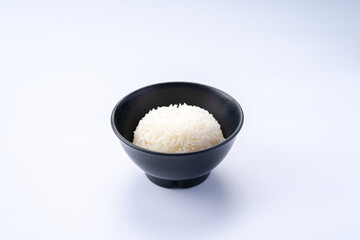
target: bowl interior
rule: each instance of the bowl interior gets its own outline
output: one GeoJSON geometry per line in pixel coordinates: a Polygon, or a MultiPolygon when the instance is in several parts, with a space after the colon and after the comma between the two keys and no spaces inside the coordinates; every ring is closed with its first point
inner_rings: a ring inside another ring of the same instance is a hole
{"type": "Polygon", "coordinates": [[[219,123],[224,136],[226,139],[241,127],[243,115],[240,107],[236,101],[233,98],[221,91],[211,87],[198,84],[177,82],[179,83],[166,83],[149,86],[136,91],[125,97],[116,107],[113,113],[113,123],[117,130],[124,138],[130,142],[133,142],[133,134],[141,118],[150,110],[159,106],[166,106],[173,104],[185,103],[189,105],[195,105],[207,110],[212,114],[219,123]]]}

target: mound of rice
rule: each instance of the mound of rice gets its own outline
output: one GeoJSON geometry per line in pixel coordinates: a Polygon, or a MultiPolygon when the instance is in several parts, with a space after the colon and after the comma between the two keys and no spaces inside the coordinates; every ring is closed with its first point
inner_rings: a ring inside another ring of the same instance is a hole
{"type": "Polygon", "coordinates": [[[179,104],[180,105],[172,105],[165,107],[160,107],[150,110],[140,121],[134,133],[134,138],[133,143],[143,148],[153,151],[171,153],[180,153],[198,151],[214,146],[224,141],[224,138],[219,124],[213,116],[207,111],[199,107],[179,104]]]}

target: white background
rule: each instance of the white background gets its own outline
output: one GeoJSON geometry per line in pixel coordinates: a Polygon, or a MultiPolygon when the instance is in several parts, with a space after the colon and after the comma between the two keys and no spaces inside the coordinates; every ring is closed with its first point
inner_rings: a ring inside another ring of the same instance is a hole
{"type": "Polygon", "coordinates": [[[360,233],[360,155],[359,151],[360,135],[359,122],[360,96],[360,1],[201,1],[15,1],[0,1],[0,239],[209,239],[360,239],[360,233]],[[158,187],[147,180],[143,172],[126,156],[110,126],[110,114],[116,103],[129,92],[150,84],[176,80],[194,81],[216,87],[232,95],[244,108],[245,122],[230,153],[203,184],[187,190],[171,190],[158,187]]]}

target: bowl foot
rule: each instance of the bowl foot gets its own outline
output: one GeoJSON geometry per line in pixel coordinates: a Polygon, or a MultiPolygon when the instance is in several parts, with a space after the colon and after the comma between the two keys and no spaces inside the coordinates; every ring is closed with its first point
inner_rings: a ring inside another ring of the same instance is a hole
{"type": "Polygon", "coordinates": [[[196,186],[200,184],[206,180],[210,174],[210,172],[202,176],[196,178],[184,180],[175,181],[173,180],[168,180],[155,177],[150,175],[146,173],[147,178],[152,182],[157,185],[166,188],[190,188],[196,186]]]}

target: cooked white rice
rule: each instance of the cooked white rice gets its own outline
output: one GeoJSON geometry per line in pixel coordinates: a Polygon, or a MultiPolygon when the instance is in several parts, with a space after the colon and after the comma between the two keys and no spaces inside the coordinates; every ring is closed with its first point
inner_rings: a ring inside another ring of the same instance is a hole
{"type": "Polygon", "coordinates": [[[160,107],[150,110],[140,121],[134,133],[134,138],[133,143],[143,148],[153,151],[171,153],[180,153],[198,151],[214,146],[224,141],[224,138],[219,124],[213,116],[208,111],[196,106],[183,105],[179,104],[180,105],[172,105],[165,107],[160,107]]]}

